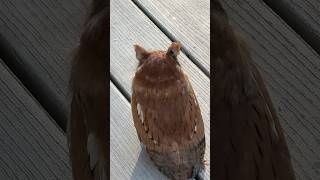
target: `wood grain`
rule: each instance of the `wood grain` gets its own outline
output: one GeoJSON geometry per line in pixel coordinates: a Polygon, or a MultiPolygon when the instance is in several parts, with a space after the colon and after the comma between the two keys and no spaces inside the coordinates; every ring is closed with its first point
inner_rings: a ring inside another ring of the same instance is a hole
{"type": "Polygon", "coordinates": [[[0,7],[0,43],[1,55],[10,68],[44,107],[45,107],[53,118],[64,128],[66,119],[65,115],[67,105],[66,98],[68,94],[68,87],[71,53],[77,43],[85,8],[78,0],[72,0],[68,1],[62,0],[31,0],[27,1],[23,0],[2,0],[0,7]]]}
{"type": "MultiPolygon", "coordinates": [[[[123,89],[131,95],[131,84],[138,62],[136,59],[133,44],[137,43],[149,50],[156,50],[161,49],[166,50],[172,42],[129,0],[123,1],[119,1],[111,0],[111,10],[110,25],[111,29],[110,40],[111,38],[110,47],[110,70],[116,81],[120,84],[123,89]]],[[[206,136],[206,150],[205,159],[210,160],[210,103],[210,79],[202,72],[182,53],[179,57],[179,61],[183,69],[187,73],[192,84],[199,102],[205,126],[206,136]]],[[[209,173],[210,167],[206,166],[206,179],[209,179],[209,173]]],[[[130,135],[133,136],[137,136],[136,133],[130,135]]]]}
{"type": "Polygon", "coordinates": [[[62,131],[53,120],[39,104],[12,74],[0,58],[0,145],[0,179],[71,179],[71,171],[68,160],[66,139],[62,131]]]}
{"type": "Polygon", "coordinates": [[[319,165],[320,159],[320,98],[320,56],[309,46],[282,20],[265,4],[260,0],[227,0],[222,3],[229,14],[232,24],[243,36],[250,43],[253,53],[253,59],[257,64],[266,82],[276,109],[277,109],[282,125],[285,130],[289,148],[292,156],[297,179],[320,179],[320,173],[319,165]]]}
{"type": "Polygon", "coordinates": [[[210,70],[210,0],[187,0],[189,1],[177,0],[174,1],[170,0],[155,1],[151,0],[133,0],[138,4],[150,15],[153,20],[157,21],[160,25],[160,29],[168,35],[168,37],[172,37],[177,40],[180,41],[187,51],[187,54],[191,54],[192,56],[191,60],[193,60],[193,56],[195,64],[200,64],[203,68],[205,73],[209,76],[210,70]]]}
{"type": "Polygon", "coordinates": [[[320,15],[320,1],[316,0],[264,0],[280,17],[286,21],[286,23],[290,25],[297,33],[303,37],[306,42],[308,42],[320,55],[320,19],[319,21],[320,15]]]}
{"type": "Polygon", "coordinates": [[[164,175],[157,170],[153,163],[148,156],[144,148],[140,144],[135,130],[131,113],[131,107],[129,103],[118,90],[113,83],[110,83],[110,105],[111,103],[110,112],[110,147],[112,147],[110,153],[111,164],[110,171],[111,174],[110,179],[115,180],[131,179],[132,180],[155,179],[167,179],[164,175]]]}

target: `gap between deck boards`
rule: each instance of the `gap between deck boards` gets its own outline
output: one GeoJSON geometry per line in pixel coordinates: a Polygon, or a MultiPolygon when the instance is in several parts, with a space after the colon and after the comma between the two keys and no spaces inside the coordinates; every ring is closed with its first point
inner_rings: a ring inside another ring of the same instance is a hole
{"type": "Polygon", "coordinates": [[[10,70],[20,81],[23,85],[38,102],[54,120],[59,126],[61,128],[65,131],[66,119],[65,113],[64,111],[66,108],[64,104],[61,104],[61,102],[57,102],[56,104],[51,103],[46,99],[40,98],[43,97],[43,92],[40,91],[44,89],[39,89],[39,87],[35,87],[28,79],[24,77],[23,72],[25,71],[16,63],[19,63],[18,59],[22,58],[16,51],[15,49],[5,37],[1,34],[0,35],[0,58],[2,59],[4,63],[10,70]]]}
{"type": "MultiPolygon", "coordinates": [[[[178,41],[174,36],[173,34],[169,32],[169,30],[162,25],[144,6],[136,0],[132,0],[133,4],[137,6],[137,8],[143,12],[155,25],[155,26],[159,28],[159,30],[163,32],[172,42],[178,41]]],[[[181,50],[201,71],[210,79],[210,72],[197,60],[195,56],[193,56],[191,52],[182,45],[181,50]]]]}
{"type": "MultiPolygon", "coordinates": [[[[114,75],[110,72],[110,79],[109,79],[119,91],[120,93],[121,91],[121,93],[130,104],[131,102],[131,96],[127,91],[123,85],[121,85],[121,84],[114,75]]],[[[190,59],[189,56],[188,58],[190,59]]]]}
{"type": "Polygon", "coordinates": [[[125,98],[130,104],[131,102],[131,97],[130,95],[120,83],[111,73],[110,71],[110,80],[119,91],[125,98]]]}
{"type": "MultiPolygon", "coordinates": [[[[275,13],[289,26],[308,44],[320,55],[320,38],[314,30],[315,30],[312,25],[309,25],[306,23],[304,18],[300,16],[301,14],[295,10],[294,9],[293,4],[291,7],[291,5],[287,7],[286,1],[280,1],[282,0],[277,1],[273,0],[263,0],[264,3],[272,9],[274,13],[275,13]]],[[[302,3],[302,6],[304,6],[304,3],[302,3]]]]}
{"type": "Polygon", "coordinates": [[[21,67],[14,63],[17,63],[16,59],[20,59],[21,57],[17,54],[15,49],[9,42],[1,33],[0,35],[0,57],[3,61],[4,63],[10,70],[20,81],[23,85],[30,93],[49,114],[59,126],[61,128],[65,131],[66,116],[65,115],[64,110],[67,108],[63,106],[65,105],[60,103],[59,102],[55,104],[49,102],[48,100],[41,98],[43,93],[39,87],[36,87],[29,82],[28,78],[24,78],[22,72],[23,74],[23,71],[21,67]]]}

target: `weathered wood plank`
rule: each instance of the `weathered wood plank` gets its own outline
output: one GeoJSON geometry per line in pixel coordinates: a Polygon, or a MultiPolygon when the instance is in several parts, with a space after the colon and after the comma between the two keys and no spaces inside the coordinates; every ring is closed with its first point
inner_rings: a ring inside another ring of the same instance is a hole
{"type": "Polygon", "coordinates": [[[8,69],[0,58],[0,179],[71,179],[71,171],[68,160],[66,139],[62,131],[57,125],[43,109],[26,90],[8,69]]]}
{"type": "Polygon", "coordinates": [[[233,25],[249,42],[253,51],[253,58],[258,65],[267,83],[272,98],[281,120],[282,126],[284,127],[291,154],[293,158],[294,166],[298,179],[320,179],[320,171],[319,167],[320,159],[320,86],[320,56],[309,46],[283,21],[265,4],[260,0],[224,0],[223,3],[229,15],[233,25]]]}
{"type": "Polygon", "coordinates": [[[316,0],[264,0],[266,3],[298,33],[320,54],[320,1],[316,0]]]}
{"type": "Polygon", "coordinates": [[[110,171],[111,174],[110,179],[115,180],[131,179],[132,180],[157,179],[166,179],[166,177],[159,172],[150,159],[147,154],[144,148],[140,144],[135,130],[131,113],[131,108],[129,103],[118,90],[113,83],[110,83],[110,148],[111,146],[110,154],[111,164],[110,171]]]}
{"type": "Polygon", "coordinates": [[[132,0],[139,5],[154,19],[161,24],[160,28],[175,39],[181,42],[186,49],[195,59],[196,63],[201,64],[205,70],[205,74],[209,75],[210,69],[210,0],[187,0],[189,1],[177,0],[174,1],[170,0],[155,1],[151,0],[132,0]]]}
{"type": "MultiPolygon", "coordinates": [[[[110,54],[110,69],[111,73],[115,78],[115,80],[121,84],[122,88],[131,95],[131,82],[138,62],[137,62],[133,48],[133,44],[136,43],[140,44],[147,49],[167,49],[171,42],[147,17],[129,0],[119,1],[111,0],[110,34],[110,47],[111,45],[110,54]]],[[[196,93],[200,106],[205,125],[206,135],[206,142],[207,146],[206,150],[205,159],[210,160],[210,92],[210,79],[202,72],[182,53],[179,58],[179,61],[186,73],[187,73],[196,93]]],[[[207,165],[206,175],[206,179],[209,179],[210,167],[207,165]]]]}
{"type": "Polygon", "coordinates": [[[37,99],[48,111],[57,122],[64,127],[65,123],[66,101],[69,72],[70,67],[69,62],[69,57],[71,57],[71,52],[77,42],[79,32],[81,29],[81,20],[84,15],[81,13],[85,11],[84,5],[80,5],[80,1],[76,0],[64,1],[66,0],[33,0],[29,1],[21,0],[1,0],[0,11],[0,43],[1,55],[11,69],[37,99]]]}

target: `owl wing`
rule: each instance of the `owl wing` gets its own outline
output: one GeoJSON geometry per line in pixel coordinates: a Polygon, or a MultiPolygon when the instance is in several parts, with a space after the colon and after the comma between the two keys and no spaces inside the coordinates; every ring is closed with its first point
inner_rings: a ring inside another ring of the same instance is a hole
{"type": "MultiPolygon", "coordinates": [[[[269,138],[269,145],[271,149],[271,155],[272,159],[271,160],[274,166],[274,176],[279,177],[279,179],[287,179],[294,180],[295,178],[290,155],[285,138],[283,129],[282,128],[269,94],[265,85],[264,81],[254,63],[250,61],[249,64],[252,73],[252,77],[256,83],[259,88],[260,93],[263,100],[259,103],[254,103],[252,107],[256,113],[259,119],[264,119],[268,124],[269,132],[268,130],[269,138]]],[[[265,127],[259,127],[262,129],[265,127]]]]}
{"type": "MultiPolygon", "coordinates": [[[[157,145],[169,144],[176,139],[182,139],[181,146],[196,146],[204,137],[204,126],[199,105],[191,85],[187,77],[185,75],[185,87],[182,92],[172,93],[173,95],[164,100],[156,95],[147,97],[143,95],[137,97],[134,88],[131,101],[132,112],[134,124],[140,141],[150,149],[159,148],[157,145]],[[166,125],[164,119],[170,119],[172,118],[183,119],[183,123],[179,122],[176,124],[166,125]],[[173,134],[169,132],[172,131],[179,132],[167,137],[165,134],[173,134]],[[151,107],[157,111],[152,113],[151,107]]],[[[171,91],[176,91],[174,87],[171,91]]],[[[166,148],[165,146],[160,148],[166,148]]]]}
{"type": "MultiPolygon", "coordinates": [[[[105,119],[106,112],[105,111],[105,102],[97,103],[96,107],[89,108],[85,105],[86,103],[81,101],[78,97],[76,91],[71,103],[71,117],[68,123],[68,140],[70,159],[72,164],[72,168],[74,179],[79,180],[103,180],[107,178],[107,160],[106,153],[107,149],[101,146],[106,143],[102,143],[98,140],[105,139],[105,138],[98,137],[97,129],[91,131],[88,127],[88,120],[93,119],[105,119]],[[101,107],[101,112],[96,110],[101,107]],[[99,116],[103,114],[103,117],[99,116]]],[[[101,99],[106,100],[100,97],[95,99],[101,99]]],[[[105,120],[103,123],[107,122],[105,120]]]]}
{"type": "Polygon", "coordinates": [[[138,112],[137,106],[137,102],[136,95],[135,93],[132,94],[131,103],[131,108],[133,117],[134,125],[136,129],[138,137],[140,142],[145,143],[145,138],[142,139],[142,137],[146,136],[147,132],[144,128],[144,126],[141,120],[140,121],[140,116],[138,112]]]}
{"type": "Polygon", "coordinates": [[[137,95],[134,93],[132,94],[131,103],[134,125],[136,129],[140,142],[147,146],[149,149],[153,149],[156,147],[157,143],[159,140],[159,135],[156,135],[155,132],[156,124],[152,123],[154,122],[149,122],[150,120],[150,115],[148,114],[147,113],[149,109],[147,105],[146,101],[153,101],[153,99],[148,98],[147,100],[142,97],[140,97],[141,102],[138,101],[137,95]]]}
{"type": "MultiPolygon", "coordinates": [[[[226,99],[229,94],[225,94],[225,89],[214,88],[214,95],[213,106],[215,107],[213,119],[214,134],[213,138],[214,146],[213,152],[215,161],[216,171],[215,178],[222,179],[257,179],[265,180],[286,179],[291,180],[295,179],[290,160],[288,149],[284,138],[283,131],[281,127],[267,90],[259,73],[255,66],[252,62],[248,62],[249,78],[241,82],[234,82],[229,79],[214,80],[214,84],[218,85],[228,83],[233,87],[238,86],[232,92],[234,96],[238,96],[236,104],[230,104],[226,99]]],[[[228,72],[226,76],[232,77],[237,75],[232,72],[228,72]]]]}
{"type": "Polygon", "coordinates": [[[81,114],[82,109],[81,105],[79,101],[76,97],[73,97],[71,104],[71,116],[68,122],[68,128],[67,132],[70,160],[71,160],[73,175],[74,179],[79,180],[85,179],[92,180],[93,180],[93,177],[91,172],[89,163],[88,159],[89,159],[88,153],[86,147],[87,136],[86,131],[85,123],[84,120],[82,112],[81,114]]]}
{"type": "Polygon", "coordinates": [[[188,103],[186,117],[188,124],[188,136],[191,137],[191,144],[196,145],[203,140],[205,136],[205,132],[204,125],[203,121],[199,104],[193,89],[189,80],[187,76],[185,74],[185,78],[187,85],[187,90],[189,98],[188,99],[189,102],[188,103]]]}

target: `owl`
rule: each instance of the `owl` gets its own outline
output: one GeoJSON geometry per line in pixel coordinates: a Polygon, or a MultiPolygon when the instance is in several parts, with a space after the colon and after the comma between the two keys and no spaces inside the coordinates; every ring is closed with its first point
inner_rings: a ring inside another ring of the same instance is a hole
{"type": "Polygon", "coordinates": [[[167,51],[148,51],[138,45],[134,45],[136,56],[139,62],[132,84],[132,94],[131,105],[134,124],[140,142],[145,145],[147,152],[151,159],[161,172],[171,179],[176,180],[184,180],[195,177],[199,177],[199,173],[204,167],[203,162],[205,150],[205,143],[204,126],[199,105],[192,87],[186,75],[183,71],[178,60],[178,56],[181,47],[180,43],[175,42],[170,45],[167,51]]]}
{"type": "Polygon", "coordinates": [[[213,179],[224,180],[222,179],[235,180],[294,180],[295,178],[290,156],[286,142],[283,130],[262,77],[251,58],[250,51],[245,42],[232,28],[229,22],[227,15],[219,1],[213,0],[212,7],[213,47],[212,59],[212,64],[214,68],[213,89],[213,133],[212,137],[213,141],[213,179]]]}
{"type": "Polygon", "coordinates": [[[108,56],[107,45],[109,41],[109,33],[107,30],[109,26],[109,6],[108,1],[102,0],[93,0],[91,3],[91,8],[82,33],[79,45],[75,51],[72,63],[70,82],[70,88],[72,95],[70,106],[70,117],[68,121],[67,133],[68,145],[73,177],[74,180],[106,180],[108,177],[108,171],[109,156],[107,146],[109,129],[107,127],[108,120],[107,118],[108,94],[106,88],[108,85],[106,77],[107,71],[107,62],[106,60],[108,56]]]}

